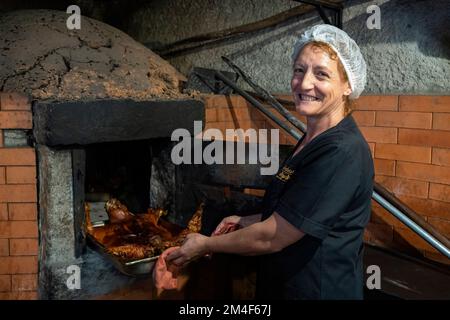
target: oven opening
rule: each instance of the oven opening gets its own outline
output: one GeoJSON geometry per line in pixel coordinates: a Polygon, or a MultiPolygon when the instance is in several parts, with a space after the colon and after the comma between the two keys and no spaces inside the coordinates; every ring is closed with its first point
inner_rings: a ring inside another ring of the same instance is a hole
{"type": "Polygon", "coordinates": [[[86,179],[85,181],[86,201],[94,203],[103,203],[113,198],[118,200],[127,207],[130,212],[137,213],[147,212],[150,202],[151,145],[149,139],[140,141],[93,144],[86,147],[86,179]]]}

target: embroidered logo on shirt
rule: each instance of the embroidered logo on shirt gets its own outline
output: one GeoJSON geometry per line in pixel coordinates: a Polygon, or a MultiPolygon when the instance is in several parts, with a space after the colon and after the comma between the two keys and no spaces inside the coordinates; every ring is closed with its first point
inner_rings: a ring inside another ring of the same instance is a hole
{"type": "Polygon", "coordinates": [[[286,182],[290,179],[293,174],[295,170],[292,169],[287,166],[284,166],[281,170],[277,175],[276,177],[280,180],[284,182],[286,182]]]}

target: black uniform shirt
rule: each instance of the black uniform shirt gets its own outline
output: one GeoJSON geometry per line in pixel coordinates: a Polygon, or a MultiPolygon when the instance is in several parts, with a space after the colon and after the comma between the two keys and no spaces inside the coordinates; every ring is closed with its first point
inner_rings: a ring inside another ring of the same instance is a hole
{"type": "Polygon", "coordinates": [[[274,211],[305,234],[300,240],[277,253],[261,256],[260,272],[258,276],[257,297],[277,299],[363,299],[363,272],[362,257],[363,245],[362,241],[364,229],[369,220],[374,171],[371,151],[350,114],[336,125],[317,136],[302,149],[299,153],[285,161],[267,189],[263,202],[264,206],[262,220],[268,218],[274,211]]]}

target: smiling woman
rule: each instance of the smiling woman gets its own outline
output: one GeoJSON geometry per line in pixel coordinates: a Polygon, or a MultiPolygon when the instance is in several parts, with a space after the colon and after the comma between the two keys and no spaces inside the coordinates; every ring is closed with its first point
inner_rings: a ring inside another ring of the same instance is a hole
{"type": "Polygon", "coordinates": [[[220,252],[248,255],[261,255],[257,286],[257,297],[265,299],[363,299],[363,293],[363,231],[369,220],[374,170],[370,149],[350,114],[345,113],[346,100],[356,99],[365,87],[366,65],[357,45],[345,32],[329,25],[318,25],[306,31],[298,41],[292,57],[294,66],[291,86],[297,111],[307,117],[307,129],[292,153],[284,162],[266,190],[261,214],[249,217],[228,216],[220,224],[235,223],[242,227],[228,234],[211,237],[190,233],[183,245],[168,256],[168,261],[181,266],[207,253],[220,252]]]}
{"type": "MultiPolygon", "coordinates": [[[[349,82],[346,72],[335,51],[326,43],[317,41],[314,41],[307,44],[302,51],[304,55],[309,56],[313,59],[315,59],[317,64],[312,71],[312,73],[318,80],[327,81],[341,81],[348,86],[349,82]]],[[[315,96],[308,96],[306,93],[302,96],[294,92],[296,88],[305,76],[305,72],[307,71],[307,66],[304,65],[305,61],[302,60],[306,57],[302,56],[301,59],[296,59],[293,68],[293,77],[291,83],[295,101],[298,99],[305,101],[317,101],[320,99],[315,96]]],[[[348,94],[344,96],[344,115],[348,115],[351,111],[351,101],[348,94]]]]}

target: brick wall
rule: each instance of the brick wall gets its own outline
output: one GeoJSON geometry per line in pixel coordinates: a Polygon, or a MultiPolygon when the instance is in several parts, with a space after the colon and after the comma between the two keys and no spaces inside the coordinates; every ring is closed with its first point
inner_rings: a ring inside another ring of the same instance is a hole
{"type": "MultiPolygon", "coordinates": [[[[393,192],[445,235],[450,237],[450,96],[366,96],[360,98],[355,105],[354,116],[370,145],[375,161],[376,179],[393,192]]],[[[36,179],[36,162],[34,149],[26,146],[18,147],[5,142],[10,130],[31,129],[32,125],[29,99],[17,95],[0,93],[0,299],[37,299],[38,245],[37,200],[36,179]]],[[[367,242],[406,252],[418,251],[428,258],[449,264],[448,260],[374,203],[372,217],[365,236],[367,242]]],[[[232,129],[264,128],[269,129],[277,127],[239,96],[211,96],[206,99],[206,128],[232,129]]],[[[280,131],[280,144],[295,144],[294,139],[280,131]]],[[[245,190],[251,194],[262,194],[257,190],[245,190]]]]}
{"type": "MultiPolygon", "coordinates": [[[[450,96],[363,96],[355,102],[353,115],[368,143],[373,154],[376,173],[376,181],[382,184],[439,230],[443,234],[450,238],[450,96]]],[[[443,256],[381,207],[373,201],[373,213],[365,235],[366,242],[407,253],[420,254],[427,258],[449,264],[449,260],[443,256]]],[[[268,129],[278,127],[239,96],[211,96],[206,99],[206,128],[217,128],[223,130],[227,128],[264,128],[268,129]]],[[[294,144],[295,140],[280,130],[280,144],[294,144]]],[[[280,98],[292,100],[290,95],[281,95],[280,98]]],[[[291,109],[292,113],[305,122],[295,111],[291,109]]],[[[273,113],[278,114],[274,109],[270,108],[273,113]]]]}
{"type": "Polygon", "coordinates": [[[18,95],[5,93],[0,93],[0,300],[7,299],[37,299],[38,245],[37,201],[36,180],[36,162],[34,149],[26,146],[15,147],[13,143],[4,143],[11,130],[32,129],[32,119],[29,99],[18,95]]]}

